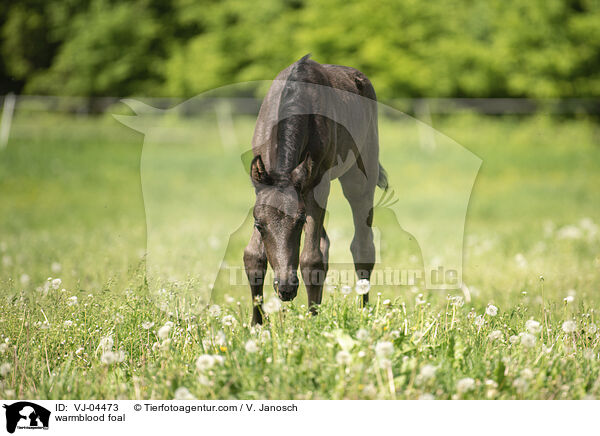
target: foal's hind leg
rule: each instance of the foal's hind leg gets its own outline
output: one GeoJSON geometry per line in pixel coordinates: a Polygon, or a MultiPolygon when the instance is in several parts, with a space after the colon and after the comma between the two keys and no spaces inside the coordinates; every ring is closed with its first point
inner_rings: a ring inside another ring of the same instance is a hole
{"type": "MultiPolygon", "coordinates": [[[[355,166],[339,178],[344,195],[349,202],[352,210],[355,231],[353,239],[350,247],[353,258],[358,279],[365,279],[369,280],[375,263],[375,250],[372,227],[373,217],[373,202],[376,180],[368,180],[358,168],[355,166]]],[[[368,302],[368,293],[362,296],[364,305],[368,302]]]]}
{"type": "Polygon", "coordinates": [[[267,256],[261,236],[257,229],[254,229],[249,243],[244,251],[243,257],[247,276],[250,284],[253,303],[253,309],[252,324],[262,324],[262,315],[260,309],[260,304],[262,303],[263,291],[263,287],[267,266],[267,256]]]}

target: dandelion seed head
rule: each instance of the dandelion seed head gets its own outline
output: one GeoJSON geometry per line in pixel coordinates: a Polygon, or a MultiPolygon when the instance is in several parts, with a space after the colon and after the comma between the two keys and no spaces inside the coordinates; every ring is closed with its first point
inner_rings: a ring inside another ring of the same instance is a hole
{"type": "Polygon", "coordinates": [[[491,304],[489,304],[486,309],[486,313],[487,315],[492,317],[496,316],[498,312],[498,308],[495,306],[491,304]]]}
{"type": "Polygon", "coordinates": [[[564,321],[562,325],[562,329],[566,334],[572,333],[576,331],[577,325],[575,321],[571,320],[566,320],[568,321],[564,321]]]}
{"type": "Polygon", "coordinates": [[[348,295],[352,293],[352,287],[347,285],[343,285],[340,290],[343,295],[348,295]]]}
{"type": "Polygon", "coordinates": [[[521,336],[520,341],[523,346],[527,348],[531,348],[535,346],[536,342],[536,337],[533,335],[529,333],[522,333],[521,336]]]}
{"type": "Polygon", "coordinates": [[[196,397],[185,387],[182,386],[178,388],[177,389],[174,394],[174,399],[177,400],[196,400],[196,397]]]}
{"type": "Polygon", "coordinates": [[[212,355],[206,354],[204,354],[199,356],[196,360],[196,367],[198,371],[202,372],[207,370],[213,367],[215,363],[215,359],[212,355]]]}
{"type": "Polygon", "coordinates": [[[361,341],[367,341],[369,338],[369,334],[368,330],[362,328],[358,330],[356,334],[356,338],[361,341]]]}
{"type": "Polygon", "coordinates": [[[172,328],[172,324],[167,323],[164,325],[158,330],[157,335],[161,340],[165,340],[168,338],[172,328]]]}
{"type": "Polygon", "coordinates": [[[376,344],[375,348],[375,352],[378,357],[382,358],[386,358],[392,355],[394,350],[393,345],[391,342],[387,341],[380,341],[376,344]]]}
{"type": "Polygon", "coordinates": [[[11,369],[12,368],[10,363],[6,362],[5,362],[0,365],[0,376],[4,377],[10,373],[11,369]]]}
{"type": "Polygon", "coordinates": [[[492,341],[497,340],[502,338],[503,336],[502,332],[499,330],[493,330],[488,336],[488,338],[492,341]]]}
{"type": "Polygon", "coordinates": [[[526,320],[525,327],[528,333],[535,334],[540,333],[541,327],[539,322],[532,319],[531,319],[527,321],[526,320]]]}
{"type": "Polygon", "coordinates": [[[259,351],[259,348],[257,344],[254,340],[251,339],[246,342],[244,347],[247,353],[255,353],[259,351]]]}
{"type": "Polygon", "coordinates": [[[365,279],[361,279],[359,280],[358,280],[355,286],[355,290],[358,295],[364,295],[368,293],[370,289],[371,286],[369,280],[365,279]]]}
{"type": "Polygon", "coordinates": [[[340,365],[349,365],[352,361],[352,357],[350,353],[346,351],[342,350],[340,350],[336,355],[336,362],[340,365]]]}
{"type": "Polygon", "coordinates": [[[280,299],[274,296],[272,296],[268,301],[263,304],[263,311],[267,314],[272,314],[276,313],[280,311],[282,307],[282,303],[280,299]]]}
{"type": "Polygon", "coordinates": [[[112,350],[114,343],[112,336],[106,336],[100,339],[98,349],[101,351],[105,353],[112,350]]]}
{"type": "Polygon", "coordinates": [[[219,305],[215,304],[209,307],[208,312],[211,317],[215,318],[221,315],[221,308],[219,305]]]}
{"type": "Polygon", "coordinates": [[[465,393],[470,391],[474,389],[475,387],[475,380],[472,378],[469,377],[458,380],[457,383],[456,388],[459,393],[465,393]]]}
{"type": "Polygon", "coordinates": [[[527,380],[521,377],[518,378],[517,378],[513,381],[512,385],[518,393],[522,393],[528,388],[528,384],[527,380]]]}

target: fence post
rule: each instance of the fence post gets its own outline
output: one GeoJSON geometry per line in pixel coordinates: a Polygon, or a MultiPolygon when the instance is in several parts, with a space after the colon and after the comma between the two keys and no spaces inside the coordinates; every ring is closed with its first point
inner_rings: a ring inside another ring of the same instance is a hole
{"type": "Polygon", "coordinates": [[[436,149],[436,143],[429,102],[428,100],[423,98],[417,100],[415,103],[415,117],[419,120],[418,126],[419,136],[422,149],[432,151],[436,149]]]}
{"type": "Polygon", "coordinates": [[[12,119],[15,106],[16,98],[13,93],[10,93],[5,96],[4,101],[2,116],[0,123],[0,150],[6,147],[8,142],[12,119]]]}
{"type": "Polygon", "coordinates": [[[228,151],[235,150],[235,148],[238,143],[234,127],[232,102],[228,99],[217,99],[215,106],[215,110],[217,118],[217,124],[223,147],[228,151]]]}

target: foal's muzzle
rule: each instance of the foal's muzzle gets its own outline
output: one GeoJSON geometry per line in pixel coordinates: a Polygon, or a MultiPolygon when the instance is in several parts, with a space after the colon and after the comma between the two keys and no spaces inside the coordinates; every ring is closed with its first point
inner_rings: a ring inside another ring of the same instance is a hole
{"type": "Polygon", "coordinates": [[[273,287],[277,294],[279,298],[283,301],[290,301],[294,299],[297,295],[298,283],[298,279],[296,275],[293,275],[289,280],[283,281],[279,279],[275,279],[273,282],[273,287]]]}

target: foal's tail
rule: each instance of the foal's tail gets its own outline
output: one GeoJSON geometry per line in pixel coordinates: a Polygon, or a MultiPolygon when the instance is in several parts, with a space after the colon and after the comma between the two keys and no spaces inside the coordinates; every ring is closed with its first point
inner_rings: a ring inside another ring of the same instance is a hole
{"type": "Polygon", "coordinates": [[[380,163],[379,166],[379,171],[377,185],[379,187],[385,191],[387,191],[387,190],[389,186],[388,182],[387,173],[380,163]]]}

